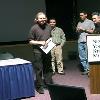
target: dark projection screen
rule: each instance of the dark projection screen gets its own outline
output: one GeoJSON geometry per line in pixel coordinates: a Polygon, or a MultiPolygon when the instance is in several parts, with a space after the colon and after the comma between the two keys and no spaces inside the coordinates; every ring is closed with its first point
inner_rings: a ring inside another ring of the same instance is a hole
{"type": "Polygon", "coordinates": [[[6,42],[19,41],[23,41],[27,40],[27,36],[29,32],[29,30],[32,24],[33,18],[34,20],[35,14],[39,11],[44,11],[45,13],[45,0],[0,0],[0,42],[6,42]]]}

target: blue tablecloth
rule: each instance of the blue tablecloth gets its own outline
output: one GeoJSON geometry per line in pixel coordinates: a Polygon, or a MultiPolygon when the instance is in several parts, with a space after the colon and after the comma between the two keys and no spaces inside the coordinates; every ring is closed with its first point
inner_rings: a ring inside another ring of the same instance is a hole
{"type": "Polygon", "coordinates": [[[35,96],[35,92],[34,79],[33,72],[33,68],[31,63],[24,63],[24,64],[8,65],[4,66],[0,66],[0,100],[12,100],[18,98],[28,97],[35,96]]]}

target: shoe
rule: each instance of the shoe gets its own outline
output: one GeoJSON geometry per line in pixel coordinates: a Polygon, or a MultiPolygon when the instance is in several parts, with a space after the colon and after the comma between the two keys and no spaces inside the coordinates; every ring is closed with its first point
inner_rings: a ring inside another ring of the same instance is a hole
{"type": "Polygon", "coordinates": [[[65,75],[65,72],[63,71],[59,72],[58,73],[58,74],[63,75],[65,75]]]}
{"type": "Polygon", "coordinates": [[[44,94],[44,90],[43,87],[40,87],[35,90],[40,94],[44,94]]]}
{"type": "Polygon", "coordinates": [[[89,71],[86,71],[82,72],[82,75],[88,75],[89,73],[89,71]]]}
{"type": "Polygon", "coordinates": [[[57,72],[53,72],[53,75],[57,74],[55,73],[57,72]]]}

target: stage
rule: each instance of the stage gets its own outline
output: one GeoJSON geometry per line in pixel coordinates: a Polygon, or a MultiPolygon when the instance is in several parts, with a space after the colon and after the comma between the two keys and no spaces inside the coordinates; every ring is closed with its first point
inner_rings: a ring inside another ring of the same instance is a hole
{"type": "MultiPolygon", "coordinates": [[[[54,83],[66,85],[71,86],[79,86],[85,88],[86,96],[87,96],[87,100],[100,100],[100,94],[90,94],[90,81],[88,76],[86,75],[81,75],[81,72],[79,66],[80,68],[79,64],[79,60],[77,58],[77,42],[75,41],[69,41],[71,42],[66,42],[66,44],[64,46],[63,51],[64,63],[65,73],[67,74],[63,75],[55,74],[53,77],[54,83]]],[[[0,52],[8,52],[12,54],[16,57],[22,58],[30,61],[33,61],[32,51],[32,47],[30,45],[26,44],[21,44],[19,45],[15,45],[1,46],[0,48],[0,52]],[[28,54],[26,53],[27,51],[28,53],[28,54]]],[[[26,99],[21,99],[24,100],[50,100],[50,96],[48,91],[46,88],[45,93],[46,94],[38,94],[35,90],[36,94],[35,97],[28,98],[26,99]]]]}
{"type": "MultiPolygon", "coordinates": [[[[79,61],[77,60],[71,60],[64,62],[65,73],[67,74],[63,75],[55,74],[53,77],[54,83],[57,84],[65,85],[70,86],[82,87],[85,88],[86,96],[87,96],[87,100],[100,100],[100,94],[90,94],[90,84],[89,77],[86,75],[81,75],[81,72],[79,66],[79,61]]],[[[44,100],[51,100],[50,97],[48,90],[46,88],[45,93],[46,94],[40,94],[36,92],[36,96],[29,99],[30,98],[26,99],[21,99],[24,100],[41,100],[39,99],[44,100]]]]}

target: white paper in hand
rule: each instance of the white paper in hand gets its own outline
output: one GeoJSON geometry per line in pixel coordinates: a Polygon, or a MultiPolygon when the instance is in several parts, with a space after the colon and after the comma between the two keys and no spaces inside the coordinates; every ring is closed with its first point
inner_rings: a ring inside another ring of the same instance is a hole
{"type": "Polygon", "coordinates": [[[41,49],[47,54],[56,44],[52,42],[52,38],[50,38],[45,42],[48,43],[44,46],[40,46],[41,49]]]}

